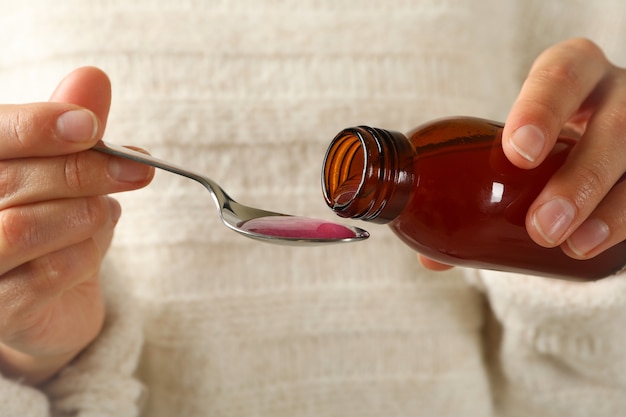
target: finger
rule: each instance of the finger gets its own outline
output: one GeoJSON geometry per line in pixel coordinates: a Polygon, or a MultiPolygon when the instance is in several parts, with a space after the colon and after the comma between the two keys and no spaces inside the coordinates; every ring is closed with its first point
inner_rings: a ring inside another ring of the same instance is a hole
{"type": "Polygon", "coordinates": [[[445,264],[435,261],[420,254],[418,254],[418,260],[420,261],[421,265],[427,269],[434,271],[445,271],[450,269],[454,267],[453,266],[445,264]]]}
{"type": "Polygon", "coordinates": [[[109,111],[111,96],[110,82],[106,74],[96,68],[87,67],[77,69],[62,80],[50,98],[54,103],[37,103],[22,105],[0,105],[0,159],[18,158],[28,156],[44,156],[66,154],[90,148],[102,135],[109,111]]]}
{"type": "Polygon", "coordinates": [[[50,101],[56,102],[71,103],[91,110],[98,118],[104,127],[106,123],[109,112],[111,100],[111,84],[107,75],[99,69],[94,67],[83,67],[75,70],[65,77],[59,84],[51,96],[50,101]]]}
{"type": "Polygon", "coordinates": [[[81,151],[90,148],[100,136],[102,128],[98,119],[94,113],[72,104],[50,103],[32,103],[21,105],[0,105],[0,159],[9,159],[33,156],[45,156],[58,155],[81,151]]]}
{"type": "Polygon", "coordinates": [[[144,164],[95,152],[81,152],[50,158],[35,158],[0,161],[0,209],[50,200],[94,196],[132,190],[147,185],[151,180],[154,174],[154,169],[144,164]]]}
{"type": "Polygon", "coordinates": [[[527,220],[527,227],[531,236],[536,242],[545,246],[554,246],[559,245],[580,227],[593,212],[593,218],[585,224],[581,233],[573,237],[571,251],[577,257],[586,256],[590,253],[598,254],[597,249],[590,247],[592,241],[582,242],[587,239],[591,239],[592,229],[596,240],[602,238],[614,243],[625,238],[624,234],[615,229],[621,223],[620,204],[626,204],[615,194],[625,190],[623,185],[616,186],[626,169],[626,154],[620,150],[626,149],[626,118],[623,114],[626,104],[626,87],[617,74],[605,83],[602,99],[588,123],[586,130],[564,165],[550,180],[530,208],[527,220]],[[612,209],[610,204],[619,204],[612,209]],[[610,217],[614,211],[616,218],[610,217]],[[593,211],[600,210],[601,215],[593,211]]]}
{"type": "Polygon", "coordinates": [[[110,214],[113,227],[102,227],[94,234],[92,238],[98,249],[103,259],[112,242],[115,228],[122,214],[122,209],[120,203],[115,199],[111,197],[107,197],[110,206],[111,212],[110,214]]]}
{"type": "Polygon", "coordinates": [[[584,221],[571,235],[567,240],[563,246],[563,250],[570,256],[577,259],[588,259],[597,255],[603,251],[625,240],[626,238],[626,182],[623,181],[618,184],[612,190],[596,209],[591,216],[584,221]]]}
{"type": "Polygon", "coordinates": [[[551,150],[560,132],[570,119],[577,119],[593,99],[592,93],[600,81],[605,77],[611,66],[599,48],[590,41],[583,39],[573,39],[559,44],[547,50],[537,58],[506,121],[503,133],[503,149],[510,161],[518,167],[527,169],[535,167],[540,164],[551,150]]]}
{"type": "Polygon", "coordinates": [[[108,197],[93,197],[87,198],[59,200],[7,209],[0,212],[0,275],[28,262],[48,254],[78,243],[90,238],[102,228],[113,228],[119,215],[119,209],[117,205],[110,202],[108,197]]]}

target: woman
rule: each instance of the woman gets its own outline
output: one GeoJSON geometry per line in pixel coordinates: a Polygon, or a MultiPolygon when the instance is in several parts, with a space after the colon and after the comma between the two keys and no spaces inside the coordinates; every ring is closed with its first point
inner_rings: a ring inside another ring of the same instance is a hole
{"type": "Polygon", "coordinates": [[[369,1],[251,2],[98,2],[37,0],[27,6],[4,5],[1,29],[7,40],[0,67],[3,102],[22,103],[46,99],[45,93],[67,74],[48,103],[2,106],[0,116],[4,181],[0,292],[2,299],[0,397],[4,415],[137,415],[162,416],[481,415],[613,415],[623,408],[620,325],[626,308],[620,276],[585,285],[532,277],[468,271],[468,279],[457,269],[439,275],[420,268],[413,253],[383,227],[369,226],[372,236],[367,243],[310,249],[264,245],[233,234],[220,224],[206,191],[183,179],[159,172],[147,189],[116,195],[125,213],[107,194],[141,188],[152,180],[153,171],[86,150],[99,139],[146,148],[153,154],[208,173],[244,203],[297,214],[331,218],[317,190],[321,160],[329,140],[343,127],[365,123],[404,131],[434,117],[464,114],[507,121],[505,149],[512,162],[528,169],[540,163],[558,131],[571,120],[588,122],[588,140],[582,141],[566,181],[555,177],[536,203],[528,233],[542,245],[563,245],[571,256],[588,257],[625,238],[619,178],[624,172],[621,151],[624,64],[622,2],[498,2],[369,1]],[[109,79],[114,91],[109,115],[109,79]]]}

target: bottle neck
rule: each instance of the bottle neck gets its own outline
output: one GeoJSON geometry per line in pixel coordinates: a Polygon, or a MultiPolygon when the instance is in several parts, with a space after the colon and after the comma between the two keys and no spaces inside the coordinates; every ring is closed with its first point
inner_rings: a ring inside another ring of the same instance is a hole
{"type": "Polygon", "coordinates": [[[414,186],[414,149],[404,134],[397,132],[363,126],[343,130],[332,140],[325,157],[323,167],[323,194],[328,205],[338,216],[380,223],[386,223],[397,217],[405,207],[414,186]]]}

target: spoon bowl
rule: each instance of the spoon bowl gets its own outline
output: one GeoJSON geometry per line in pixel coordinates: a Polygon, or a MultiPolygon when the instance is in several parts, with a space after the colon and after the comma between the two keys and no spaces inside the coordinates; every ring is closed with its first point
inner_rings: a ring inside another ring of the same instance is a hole
{"type": "Polygon", "coordinates": [[[246,206],[235,201],[214,181],[203,175],[151,156],[122,146],[100,141],[91,149],[104,153],[128,159],[183,176],[196,181],[203,185],[211,194],[216,205],[222,222],[229,228],[247,237],[271,243],[295,246],[304,246],[351,242],[363,240],[369,237],[369,233],[357,227],[343,225],[323,220],[274,212],[246,206]]]}

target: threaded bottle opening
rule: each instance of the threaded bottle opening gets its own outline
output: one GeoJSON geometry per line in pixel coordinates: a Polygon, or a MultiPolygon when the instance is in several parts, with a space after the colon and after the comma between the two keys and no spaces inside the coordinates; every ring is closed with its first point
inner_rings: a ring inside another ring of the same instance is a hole
{"type": "Polygon", "coordinates": [[[385,223],[395,218],[408,199],[413,177],[412,172],[412,163],[409,174],[405,169],[399,169],[400,158],[408,158],[412,161],[412,156],[407,154],[413,151],[406,138],[398,133],[362,126],[343,130],[334,138],[329,147],[324,160],[322,184],[324,197],[328,206],[339,216],[376,222],[385,223]]]}
{"type": "MultiPolygon", "coordinates": [[[[346,129],[338,134],[331,144],[328,150],[324,161],[323,184],[323,191],[325,199],[330,208],[342,214],[344,209],[352,203],[358,194],[363,185],[365,173],[366,159],[366,155],[363,147],[362,140],[354,129],[346,129]]],[[[352,217],[347,215],[344,217],[352,217]]]]}

